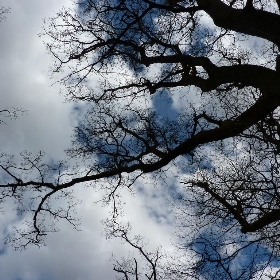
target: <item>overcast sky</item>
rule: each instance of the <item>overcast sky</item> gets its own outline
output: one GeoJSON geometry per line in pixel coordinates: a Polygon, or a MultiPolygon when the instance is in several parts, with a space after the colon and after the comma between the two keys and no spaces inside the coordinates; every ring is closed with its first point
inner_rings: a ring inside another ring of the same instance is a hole
{"type": "MultiPolygon", "coordinates": [[[[12,153],[16,155],[25,150],[36,153],[41,150],[46,152],[49,157],[55,159],[63,159],[64,155],[63,150],[70,146],[71,140],[72,128],[75,123],[75,115],[71,115],[73,104],[65,103],[63,97],[59,95],[59,84],[52,85],[54,81],[49,78],[48,71],[53,59],[46,53],[42,39],[38,35],[42,29],[44,18],[52,16],[63,6],[69,6],[71,1],[65,0],[58,1],[54,0],[43,1],[33,0],[3,0],[2,5],[11,8],[11,12],[0,25],[1,38],[0,45],[0,59],[1,63],[0,78],[0,102],[0,107],[21,108],[28,112],[16,120],[6,120],[6,125],[1,125],[0,144],[2,152],[12,153]]],[[[82,202],[77,208],[77,216],[81,217],[81,231],[74,231],[70,225],[62,222],[57,225],[62,229],[59,233],[49,235],[44,248],[30,247],[25,251],[21,252],[6,247],[0,240],[1,253],[0,258],[0,280],[77,280],[114,279],[113,266],[109,260],[113,252],[117,255],[127,254],[128,250],[119,240],[108,241],[102,236],[103,228],[101,222],[108,214],[109,210],[93,203],[99,199],[98,194],[84,189],[80,186],[75,189],[75,193],[82,202]]],[[[135,233],[141,233],[149,239],[152,247],[163,245],[166,249],[171,248],[172,232],[168,219],[169,212],[163,206],[166,202],[164,196],[158,195],[155,188],[148,188],[145,180],[143,196],[133,196],[128,192],[123,194],[126,205],[125,219],[132,223],[135,233]],[[154,215],[156,208],[161,215],[154,215]],[[153,198],[153,207],[149,204],[153,198]]],[[[5,204],[6,212],[0,219],[1,241],[5,234],[4,231],[21,222],[16,220],[16,216],[11,205],[5,204]]],[[[160,180],[157,187],[161,188],[160,180]]]]}

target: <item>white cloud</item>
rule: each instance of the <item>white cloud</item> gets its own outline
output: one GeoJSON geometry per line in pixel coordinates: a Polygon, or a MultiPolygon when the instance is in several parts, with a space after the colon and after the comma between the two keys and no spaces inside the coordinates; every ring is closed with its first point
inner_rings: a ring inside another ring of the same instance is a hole
{"type": "Polygon", "coordinates": [[[0,26],[1,40],[0,46],[1,50],[0,56],[2,67],[0,74],[1,83],[0,88],[0,104],[1,108],[12,107],[21,108],[29,112],[16,121],[12,120],[6,120],[7,125],[1,127],[1,135],[0,139],[1,149],[8,152],[12,151],[16,153],[25,150],[34,151],[43,150],[52,155],[61,155],[61,151],[70,144],[71,129],[69,115],[71,107],[69,104],[63,104],[63,99],[58,93],[59,89],[58,85],[51,86],[52,81],[49,79],[48,70],[52,62],[50,58],[45,51],[45,47],[42,40],[38,35],[43,23],[43,18],[49,16],[57,9],[62,6],[63,2],[58,5],[53,1],[46,3],[40,3],[36,1],[3,1],[3,5],[11,8],[11,14],[8,14],[6,20],[2,22],[0,26]]]}
{"type": "MultiPolygon", "coordinates": [[[[51,16],[64,5],[69,5],[70,1],[5,0],[1,4],[11,8],[11,12],[0,25],[1,40],[0,45],[0,59],[2,67],[0,73],[0,108],[19,107],[29,111],[17,120],[6,120],[7,125],[1,126],[0,143],[2,151],[16,155],[25,150],[36,153],[40,150],[46,151],[48,158],[61,159],[65,156],[63,150],[71,144],[72,125],[75,121],[75,116],[71,116],[72,110],[72,104],[64,103],[64,98],[59,95],[59,84],[51,85],[54,81],[49,80],[48,70],[52,63],[52,58],[46,53],[44,44],[38,36],[43,24],[43,18],[51,16]]],[[[81,231],[76,231],[67,223],[59,222],[58,227],[62,230],[58,233],[50,234],[46,241],[46,247],[41,248],[31,247],[22,252],[14,251],[9,246],[0,257],[0,268],[1,280],[47,280],[80,279],[84,280],[95,279],[114,279],[112,264],[109,260],[113,251],[117,255],[127,254],[128,248],[118,240],[107,241],[102,235],[103,229],[100,221],[108,216],[108,209],[94,203],[99,198],[97,193],[89,189],[85,190],[77,186],[75,190],[76,197],[83,201],[77,208],[77,216],[81,216],[81,231]]],[[[145,196],[131,196],[128,191],[123,193],[123,198],[127,203],[125,207],[125,219],[131,221],[134,227],[134,233],[146,235],[153,246],[165,244],[171,248],[170,241],[172,234],[170,225],[166,223],[157,223],[155,219],[149,215],[147,208],[150,199],[154,204],[156,210],[163,209],[163,197],[153,198],[152,192],[156,193],[155,189],[145,196]]],[[[11,229],[16,222],[16,213],[13,205],[8,203],[3,206],[8,212],[0,219],[1,239],[6,228],[11,229]]]]}

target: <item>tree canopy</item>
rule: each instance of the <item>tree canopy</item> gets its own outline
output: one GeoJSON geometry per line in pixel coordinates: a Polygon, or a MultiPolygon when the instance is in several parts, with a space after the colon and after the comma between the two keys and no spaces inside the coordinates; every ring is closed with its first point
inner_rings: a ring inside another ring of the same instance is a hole
{"type": "MultiPolygon", "coordinates": [[[[181,183],[180,197],[174,200],[174,206],[179,212],[178,219],[181,250],[195,254],[197,261],[189,266],[177,260],[158,267],[159,253],[147,254],[139,242],[130,240],[125,229],[112,227],[112,235],[121,236],[145,258],[151,273],[142,276],[148,279],[265,279],[277,279],[279,267],[280,198],[279,193],[280,136],[279,107],[280,103],[279,54],[280,1],[255,0],[185,0],[181,1],[161,0],[88,0],[79,2],[77,10],[61,10],[54,18],[46,20],[45,28],[42,34],[46,40],[47,48],[54,58],[53,73],[63,73],[62,83],[65,96],[69,101],[78,102],[79,122],[74,132],[73,145],[66,152],[69,157],[69,162],[45,163],[42,155],[23,154],[23,163],[18,167],[10,156],[3,154],[1,158],[2,179],[1,188],[1,200],[13,199],[20,209],[32,211],[33,217],[29,228],[19,232],[21,247],[33,243],[41,243],[45,234],[55,229],[45,221],[46,214],[55,218],[64,218],[75,225],[71,212],[72,205],[71,188],[76,185],[87,183],[97,188],[101,185],[107,192],[105,198],[113,207],[112,220],[116,222],[118,209],[116,201],[120,198],[122,187],[132,188],[136,180],[148,173],[163,176],[167,169],[175,165],[181,171],[177,178],[181,183]],[[57,198],[67,200],[69,207],[65,209],[52,203],[57,198]],[[195,233],[191,238],[183,232],[185,228],[192,228],[195,233]],[[160,107],[166,100],[166,95],[174,106],[160,107]],[[27,192],[30,199],[30,204],[22,205],[27,192]],[[191,216],[186,209],[192,209],[191,216]]],[[[125,279],[140,279],[142,273],[136,261],[115,264],[115,270],[125,279]]]]}

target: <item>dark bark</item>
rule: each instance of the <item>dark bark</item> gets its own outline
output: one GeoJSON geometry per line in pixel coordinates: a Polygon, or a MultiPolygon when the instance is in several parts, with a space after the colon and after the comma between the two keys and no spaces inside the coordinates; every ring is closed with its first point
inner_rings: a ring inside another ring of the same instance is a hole
{"type": "MultiPolygon", "coordinates": [[[[252,8],[240,10],[228,6],[219,0],[198,0],[197,2],[199,7],[205,11],[213,20],[216,25],[220,27],[249,35],[256,36],[267,40],[274,43],[279,47],[280,45],[280,39],[277,30],[279,30],[280,24],[280,16],[269,12],[257,10],[252,8]]],[[[246,2],[250,4],[250,0],[246,2]]]]}

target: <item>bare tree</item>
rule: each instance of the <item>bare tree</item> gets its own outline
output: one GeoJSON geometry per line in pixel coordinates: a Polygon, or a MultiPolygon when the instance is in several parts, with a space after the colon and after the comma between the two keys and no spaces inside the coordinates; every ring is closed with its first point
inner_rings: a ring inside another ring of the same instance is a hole
{"type": "MultiPolygon", "coordinates": [[[[69,199],[69,208],[53,207],[52,200],[62,196],[68,198],[72,186],[81,183],[89,183],[96,188],[100,181],[107,191],[107,198],[114,205],[113,220],[117,212],[115,200],[123,187],[131,187],[140,175],[147,173],[163,174],[168,167],[175,164],[193,175],[180,178],[185,190],[178,209],[187,204],[194,207],[199,227],[196,238],[189,241],[189,245],[201,258],[193,270],[202,277],[213,279],[217,267],[221,268],[217,277],[221,279],[249,279],[266,272],[278,259],[279,252],[278,237],[280,216],[279,195],[279,148],[280,134],[279,111],[280,100],[279,57],[280,2],[263,0],[188,0],[181,1],[141,0],[90,0],[79,3],[76,11],[62,10],[55,18],[47,19],[44,34],[53,40],[47,46],[55,61],[54,72],[66,72],[63,82],[66,96],[69,100],[86,102],[88,110],[76,130],[73,145],[67,152],[70,158],[82,162],[84,169],[72,169],[64,163],[47,165],[41,162],[41,156],[24,155],[21,167],[3,154],[1,168],[5,176],[1,186],[3,199],[10,197],[19,205],[22,201],[22,196],[27,192],[33,202],[28,210],[33,211],[33,220],[28,231],[20,234],[19,239],[28,239],[23,245],[42,242],[42,237],[53,228],[45,223],[45,214],[56,218],[64,218],[73,223],[70,209],[73,204],[69,199]],[[153,96],[162,96],[167,93],[174,99],[182,98],[181,106],[175,118],[150,106],[153,96]],[[253,257],[239,270],[231,267],[241,251],[253,257]],[[246,251],[247,247],[256,248],[254,244],[263,251],[246,251]]],[[[130,272],[119,266],[114,268],[127,279],[130,272]]],[[[132,247],[141,251],[141,247],[136,247],[131,243],[132,247]]],[[[133,271],[138,268],[136,262],[133,271]]]]}

